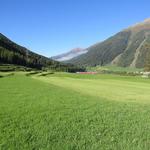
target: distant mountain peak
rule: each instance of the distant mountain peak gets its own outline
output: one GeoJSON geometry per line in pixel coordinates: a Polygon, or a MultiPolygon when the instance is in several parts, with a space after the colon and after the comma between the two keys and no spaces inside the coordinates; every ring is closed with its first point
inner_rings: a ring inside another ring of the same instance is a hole
{"type": "Polygon", "coordinates": [[[127,32],[129,30],[136,33],[142,30],[145,30],[150,29],[150,18],[148,18],[143,21],[135,24],[126,29],[127,32]]]}
{"type": "Polygon", "coordinates": [[[134,25],[133,24],[133,28],[135,26],[146,24],[148,23],[149,25],[150,22],[150,18],[148,18],[143,21],[139,22],[134,25]]]}
{"type": "Polygon", "coordinates": [[[150,23],[150,18],[148,18],[143,21],[146,23],[150,23]]]}
{"type": "Polygon", "coordinates": [[[52,59],[59,61],[67,61],[78,56],[86,53],[88,51],[86,49],[80,48],[75,48],[71,50],[70,51],[63,54],[62,54],[52,57],[52,59]]]}
{"type": "Polygon", "coordinates": [[[72,49],[71,52],[79,52],[85,50],[82,48],[79,47],[72,49]]]}

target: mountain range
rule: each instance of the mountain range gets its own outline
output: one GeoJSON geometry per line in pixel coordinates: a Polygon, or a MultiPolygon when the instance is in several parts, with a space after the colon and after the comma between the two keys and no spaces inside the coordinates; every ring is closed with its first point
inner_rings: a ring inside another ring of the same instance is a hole
{"type": "Polygon", "coordinates": [[[66,53],[52,57],[52,59],[59,61],[67,61],[80,55],[87,53],[87,50],[82,48],[75,48],[70,51],[66,53]]]}
{"type": "Polygon", "coordinates": [[[65,70],[63,71],[74,70],[74,71],[85,70],[81,66],[85,67],[88,66],[93,66],[102,65],[100,66],[108,65],[112,65],[126,67],[141,68],[145,67],[146,64],[150,65],[150,19],[147,19],[142,22],[129,27],[121,31],[113,36],[102,42],[100,42],[89,47],[84,49],[80,48],[76,48],[66,53],[50,58],[45,57],[41,55],[35,53],[29,50],[28,49],[17,44],[2,34],[0,32],[0,63],[14,64],[40,69],[44,68],[48,68],[58,70],[65,70]],[[62,61],[64,62],[57,62],[62,61]]]}
{"type": "Polygon", "coordinates": [[[147,19],[142,22],[129,27],[125,29],[111,37],[104,41],[93,45],[85,49],[87,53],[81,55],[73,58],[66,62],[78,65],[88,66],[107,65],[109,64],[118,66],[127,67],[133,67],[142,68],[144,67],[146,62],[147,56],[149,56],[150,50],[150,19],[147,19]]]}

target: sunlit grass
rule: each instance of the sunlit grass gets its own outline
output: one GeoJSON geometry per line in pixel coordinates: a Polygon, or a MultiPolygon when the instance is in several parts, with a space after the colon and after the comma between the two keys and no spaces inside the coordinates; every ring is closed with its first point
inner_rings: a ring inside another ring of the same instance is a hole
{"type": "Polygon", "coordinates": [[[148,90],[150,89],[149,80],[141,79],[138,77],[126,77],[106,75],[107,76],[101,75],[91,76],[87,75],[65,74],[53,74],[42,77],[37,75],[27,76],[17,73],[16,75],[0,78],[0,149],[20,150],[25,149],[29,150],[38,149],[71,150],[69,149],[94,150],[100,149],[104,150],[108,149],[119,150],[150,150],[150,141],[149,143],[150,135],[150,104],[148,99],[149,95],[148,90]]]}
{"type": "Polygon", "coordinates": [[[67,77],[61,75],[56,77],[54,75],[50,77],[46,77],[36,78],[41,80],[55,85],[61,87],[68,88],[86,95],[88,95],[103,98],[109,100],[121,101],[130,102],[150,103],[150,80],[146,79],[142,79],[141,77],[130,77],[111,75],[69,75],[69,74],[65,76],[67,77]],[[91,76],[91,78],[87,77],[91,76]]]}

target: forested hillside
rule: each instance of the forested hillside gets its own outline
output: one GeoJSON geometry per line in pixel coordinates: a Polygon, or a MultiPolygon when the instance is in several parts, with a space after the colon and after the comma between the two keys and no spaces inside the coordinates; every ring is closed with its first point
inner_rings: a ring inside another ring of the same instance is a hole
{"type": "Polygon", "coordinates": [[[13,42],[6,37],[2,34],[0,32],[0,63],[15,64],[25,66],[27,67],[40,69],[45,68],[56,70],[73,72],[77,70],[77,71],[84,70],[83,68],[77,67],[73,65],[67,64],[67,65],[53,60],[43,56],[35,53],[31,51],[26,48],[19,45],[13,42]]]}

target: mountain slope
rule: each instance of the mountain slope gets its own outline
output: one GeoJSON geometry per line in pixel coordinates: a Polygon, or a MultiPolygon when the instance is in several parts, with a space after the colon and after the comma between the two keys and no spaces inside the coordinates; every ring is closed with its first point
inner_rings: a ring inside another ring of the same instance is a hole
{"type": "Polygon", "coordinates": [[[87,53],[70,60],[69,62],[74,64],[88,66],[104,65],[109,64],[113,64],[119,66],[127,67],[127,66],[140,68],[144,67],[146,58],[148,54],[149,52],[150,54],[150,19],[148,19],[143,22],[139,23],[120,32],[108,39],[103,42],[94,45],[86,49],[89,51],[87,53]]]}
{"type": "Polygon", "coordinates": [[[56,56],[55,56],[51,58],[57,61],[67,61],[78,56],[82,54],[84,54],[88,51],[85,49],[80,48],[76,48],[66,53],[56,56]]]}
{"type": "Polygon", "coordinates": [[[0,62],[3,63],[8,63],[21,65],[36,68],[40,68],[49,64],[55,63],[55,62],[45,57],[32,52],[24,47],[21,46],[13,42],[6,37],[2,34],[0,34],[0,62]]]}
{"type": "Polygon", "coordinates": [[[18,65],[25,66],[33,68],[41,69],[44,68],[42,67],[56,70],[67,71],[72,71],[78,70],[82,69],[73,65],[61,64],[63,63],[58,62],[43,56],[35,53],[13,42],[2,34],[0,32],[0,63],[14,64],[18,65]]]}

